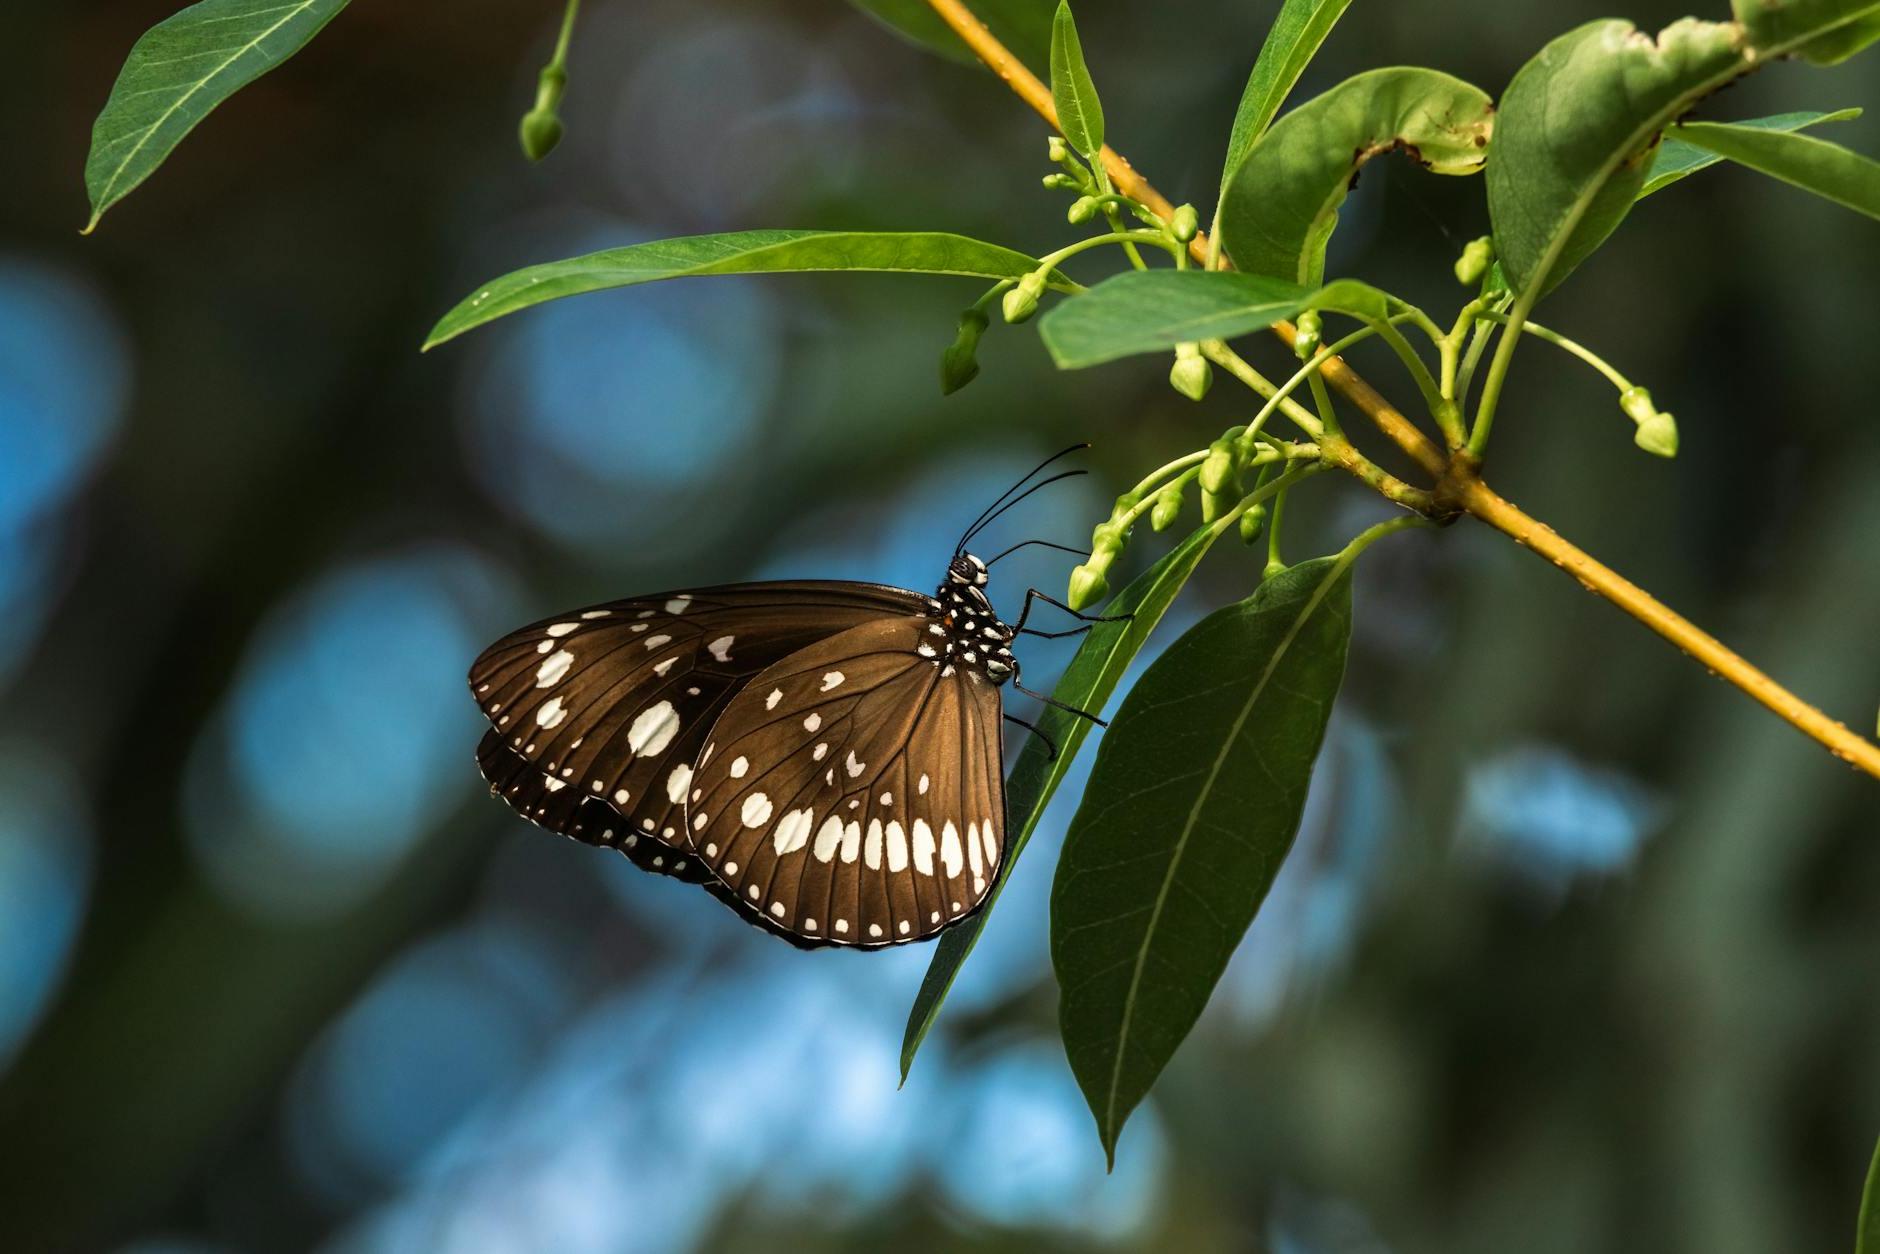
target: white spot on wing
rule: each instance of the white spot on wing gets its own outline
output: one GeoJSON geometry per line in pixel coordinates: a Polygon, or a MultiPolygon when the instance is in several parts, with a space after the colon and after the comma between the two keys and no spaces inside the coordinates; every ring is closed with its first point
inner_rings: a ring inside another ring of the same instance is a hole
{"type": "Polygon", "coordinates": [[[584,612],[579,617],[585,620],[590,620],[602,618],[609,616],[612,611],[605,609],[597,609],[584,612]]]}
{"type": "Polygon", "coordinates": [[[928,774],[924,773],[920,777],[918,788],[919,794],[925,796],[929,790],[930,780],[928,774]]]}
{"type": "Polygon", "coordinates": [[[981,836],[985,852],[985,866],[988,873],[996,870],[999,860],[999,848],[998,835],[990,818],[981,825],[981,836]]]}
{"type": "Polygon", "coordinates": [[[970,823],[967,831],[965,844],[971,870],[976,878],[983,875],[982,854],[978,836],[978,823],[970,823]]]}
{"type": "Polygon", "coordinates": [[[664,608],[668,613],[676,615],[684,613],[690,606],[692,598],[688,595],[681,595],[665,602],[664,608]]]}
{"type": "Polygon", "coordinates": [[[629,801],[630,797],[629,790],[622,788],[617,790],[613,795],[614,802],[620,805],[624,805],[629,801]]]}
{"type": "Polygon", "coordinates": [[[846,824],[840,854],[841,860],[845,863],[853,864],[859,856],[861,842],[861,828],[859,822],[851,820],[846,824]]]}
{"type": "Polygon", "coordinates": [[[817,731],[820,727],[822,722],[820,715],[813,712],[804,719],[803,726],[806,731],[813,733],[817,731]]]}
{"type": "Polygon", "coordinates": [[[808,807],[788,812],[778,824],[773,835],[774,846],[778,855],[793,853],[802,849],[809,839],[813,824],[813,812],[808,807]]]}
{"type": "Polygon", "coordinates": [[[900,821],[892,821],[886,827],[887,845],[887,864],[889,871],[897,873],[905,870],[908,863],[908,849],[906,833],[900,821]]]}
{"type": "Polygon", "coordinates": [[[921,874],[930,878],[933,874],[933,859],[935,851],[934,834],[926,819],[916,819],[913,824],[912,837],[912,851],[915,868],[921,874]]]}
{"type": "Polygon", "coordinates": [[[830,671],[823,675],[820,691],[827,692],[844,682],[845,676],[841,671],[830,671]]]}
{"type": "Polygon", "coordinates": [[[963,854],[958,830],[952,820],[947,820],[942,828],[940,852],[946,877],[950,879],[958,878],[962,868],[963,854]]]}
{"type": "Polygon", "coordinates": [[[780,689],[773,689],[768,695],[766,699],[765,704],[767,710],[774,710],[780,701],[783,695],[780,689]]]}
{"type": "Polygon", "coordinates": [[[567,716],[568,712],[560,697],[555,697],[544,703],[537,709],[535,721],[539,727],[551,729],[560,725],[567,716]]]}
{"type": "Polygon", "coordinates": [[[726,635],[710,642],[707,647],[708,651],[718,662],[727,662],[731,660],[729,650],[734,641],[734,636],[726,635]]]}
{"type": "Polygon", "coordinates": [[[881,865],[883,838],[883,830],[879,819],[871,818],[868,826],[864,843],[864,860],[870,870],[879,869],[881,865]]]}
{"type": "Polygon", "coordinates": [[[780,919],[784,917],[785,913],[785,906],[780,902],[773,902],[770,907],[770,912],[773,917],[780,919]]]}
{"type": "Polygon", "coordinates": [[[746,827],[759,827],[769,820],[773,807],[766,794],[759,792],[749,795],[744,801],[741,808],[741,818],[746,827]]]}
{"type": "Polygon", "coordinates": [[[841,818],[831,814],[817,832],[811,854],[820,862],[828,863],[833,860],[842,840],[844,828],[841,818]]]}
{"type": "Polygon", "coordinates": [[[680,728],[680,721],[671,701],[663,700],[639,713],[629,728],[628,745],[631,755],[651,756],[664,752],[680,728]]]}
{"type": "Polygon", "coordinates": [[[826,754],[829,747],[826,742],[817,744],[812,753],[812,761],[820,761],[826,754]]]}
{"type": "Polygon", "coordinates": [[[536,674],[536,687],[542,688],[550,687],[564,679],[575,660],[573,653],[565,649],[556,652],[541,664],[536,674]]]}
{"type": "Polygon", "coordinates": [[[846,768],[847,772],[851,777],[858,776],[866,769],[866,764],[860,761],[852,749],[847,755],[846,768]]]}
{"type": "Polygon", "coordinates": [[[577,629],[578,624],[573,622],[564,622],[549,626],[546,630],[546,634],[552,638],[558,638],[568,635],[577,629]]]}
{"type": "Polygon", "coordinates": [[[869,934],[871,938],[879,938],[882,934],[882,930],[879,924],[870,923],[868,928],[869,934]]]}
{"type": "Polygon", "coordinates": [[[672,636],[662,634],[652,636],[643,641],[644,646],[650,651],[655,650],[671,642],[672,636]]]}
{"type": "Polygon", "coordinates": [[[663,678],[668,674],[679,658],[675,657],[667,659],[655,665],[654,670],[655,674],[663,678]]]}
{"type": "Polygon", "coordinates": [[[692,776],[692,767],[688,764],[680,764],[673,769],[668,777],[666,790],[670,801],[674,804],[679,804],[684,797],[692,776]]]}

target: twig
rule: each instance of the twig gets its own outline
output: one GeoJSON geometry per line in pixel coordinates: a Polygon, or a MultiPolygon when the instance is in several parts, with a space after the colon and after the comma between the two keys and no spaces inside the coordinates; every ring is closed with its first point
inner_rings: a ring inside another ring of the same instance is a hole
{"type": "MultiPolygon", "coordinates": [[[[1576,578],[1585,588],[1625,611],[1852,766],[1880,779],[1880,748],[1786,690],[1725,645],[1497,494],[1479,476],[1477,459],[1465,451],[1449,457],[1341,359],[1334,357],[1323,363],[1322,376],[1401,449],[1439,481],[1435,501],[1453,505],[1502,532],[1576,578]]],[[[960,0],[928,0],[931,9],[1022,99],[1055,128],[1057,122],[1050,90],[987,29],[960,0]]],[[[1174,208],[1124,157],[1106,145],[1100,155],[1116,189],[1166,218],[1174,208]]],[[[1190,244],[1191,256],[1206,265],[1208,242],[1199,233],[1190,244]]],[[[1293,325],[1282,322],[1272,330],[1290,346],[1297,336],[1293,325]]]]}

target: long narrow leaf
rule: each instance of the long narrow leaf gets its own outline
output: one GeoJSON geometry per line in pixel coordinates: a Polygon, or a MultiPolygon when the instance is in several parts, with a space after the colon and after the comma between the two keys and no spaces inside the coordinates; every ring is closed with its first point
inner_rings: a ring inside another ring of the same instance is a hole
{"type": "Polygon", "coordinates": [[[1871,217],[1880,218],[1880,163],[1833,143],[1812,136],[1719,123],[1692,123],[1676,127],[1675,135],[1686,142],[1871,217]]]}
{"type": "MultiPolygon", "coordinates": [[[[1639,200],[1722,161],[1723,157],[1678,139],[1674,130],[1659,146],[1646,182],[1638,194],[1639,200]]],[[[1824,124],[1857,119],[1864,111],[1859,108],[1847,108],[1832,112],[1800,111],[1741,121],[1733,124],[1740,127],[1779,131],[1794,131],[1824,124]]]]}
{"type": "Polygon", "coordinates": [[[1053,22],[1050,61],[1053,101],[1060,129],[1071,146],[1086,157],[1094,157],[1104,144],[1104,117],[1095,86],[1084,58],[1074,20],[1067,0],[1060,0],[1053,22]]]}
{"type": "Polygon", "coordinates": [[[85,177],[93,213],[85,231],[94,230],[103,214],[153,173],[196,125],[232,94],[294,54],[347,5],[348,0],[202,0],[149,29],[133,47],[94,126],[85,177]]]}
{"type": "Polygon", "coordinates": [[[1235,169],[1259,136],[1266,131],[1312,59],[1352,0],[1284,0],[1257,58],[1237,108],[1223,165],[1221,184],[1224,191],[1235,169]]]}
{"type": "MultiPolygon", "coordinates": [[[[1056,741],[1059,751],[1055,759],[1036,736],[1027,742],[1007,782],[1007,845],[1002,865],[983,910],[943,934],[911,1009],[900,1059],[904,1081],[919,1048],[936,1021],[946,997],[979,936],[1017,860],[1088,735],[1089,722],[1048,706],[1039,719],[1039,728],[1056,741]]],[[[1223,528],[1219,524],[1199,529],[1116,595],[1104,609],[1106,616],[1132,615],[1128,619],[1094,625],[1054,690],[1054,700],[1082,709],[1099,712],[1155,627],[1223,528]]]]}
{"type": "Polygon", "coordinates": [[[1198,1018],[1290,849],[1301,818],[1310,778],[1344,669],[1350,626],[1349,562],[1343,556],[1305,562],[1267,580],[1251,598],[1207,617],[1168,649],[1135,686],[1102,741],[1082,806],[1071,824],[1054,882],[1051,913],[1052,956],[1060,987],[1060,1025],[1067,1053],[1112,1163],[1121,1128],[1198,1018]]]}
{"type": "Polygon", "coordinates": [[[993,279],[1020,277],[1036,268],[1036,260],[1015,251],[959,235],[937,232],[900,232],[888,233],[786,230],[756,230],[670,239],[612,249],[518,270],[488,283],[447,313],[432,330],[424,346],[428,349],[500,317],[553,299],[667,279],[713,275],[820,271],[895,272],[969,276],[993,279]]]}

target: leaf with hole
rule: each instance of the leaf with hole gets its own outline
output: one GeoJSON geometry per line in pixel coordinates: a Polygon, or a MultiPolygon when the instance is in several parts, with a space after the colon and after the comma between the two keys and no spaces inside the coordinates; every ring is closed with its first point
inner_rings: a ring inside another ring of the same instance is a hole
{"type": "Polygon", "coordinates": [[[1808,135],[1718,123],[1692,123],[1676,127],[1673,133],[1683,141],[1871,217],[1880,218],[1880,163],[1839,145],[1808,135]]]}
{"type": "MultiPolygon", "coordinates": [[[[1008,835],[1004,860],[983,909],[942,935],[910,1013],[900,1059],[904,1081],[916,1054],[935,1022],[947,995],[983,929],[1011,871],[1092,728],[1088,722],[1057,708],[1045,707],[1037,718],[1039,728],[1059,745],[1055,760],[1039,737],[1028,738],[1007,781],[1008,835]]],[[[1100,712],[1154,629],[1223,528],[1213,524],[1197,530],[1116,595],[1101,612],[1107,616],[1132,615],[1127,620],[1095,623],[1053,691],[1054,700],[1088,711],[1100,712]]]]}
{"type": "MultiPolygon", "coordinates": [[[[1659,146],[1646,181],[1638,195],[1640,199],[1722,161],[1721,156],[1680,140],[1674,131],[1659,146]]],[[[1859,108],[1848,108],[1832,112],[1800,111],[1732,123],[1740,127],[1780,131],[1795,131],[1823,124],[1857,119],[1864,112],[1859,108]]]]}
{"type": "MultiPolygon", "coordinates": [[[[1036,269],[1037,261],[1015,250],[944,232],[881,232],[754,230],[647,242],[526,268],[495,279],[451,309],[433,328],[424,346],[428,349],[500,317],[554,299],[668,279],[712,275],[831,271],[916,273],[998,279],[1020,277],[1036,269]]],[[[1054,272],[1051,284],[1061,290],[1071,289],[1070,282],[1054,272]]]]}
{"type": "Polygon", "coordinates": [[[1060,989],[1060,1027],[1070,1062],[1112,1161],[1122,1127],[1195,1023],[1284,860],[1300,823],[1311,774],[1344,671],[1350,628],[1349,560],[1340,556],[1305,562],[1267,579],[1251,598],[1213,613],[1168,648],[1135,685],[1103,739],[1081,807],[1070,825],[1051,896],[1051,951],[1060,989]]]}
{"type": "Polygon", "coordinates": [[[1315,290],[1277,278],[1240,271],[1161,270],[1123,272],[1058,305],[1040,321],[1040,334],[1055,363],[1063,369],[1083,368],[1132,354],[1169,351],[1179,343],[1228,338],[1264,329],[1309,309],[1345,313],[1368,321],[1388,317],[1403,305],[1377,289],[1356,280],[1339,280],[1315,290]]]}
{"type": "Polygon", "coordinates": [[[1337,214],[1364,163],[1378,154],[1400,150],[1434,174],[1464,175],[1479,172],[1494,126],[1494,106],[1485,92],[1447,74],[1420,68],[1385,68],[1357,75],[1285,114],[1251,145],[1229,176],[1217,224],[1224,250],[1239,270],[1314,285],[1322,279],[1325,247],[1337,222],[1337,214]]]}
{"type": "Polygon", "coordinates": [[[94,230],[104,213],[152,174],[191,130],[229,96],[294,54],[344,8],[349,0],[202,0],[152,27],[134,44],[94,125],[85,176],[93,214],[85,231],[94,230]]]}
{"type": "Polygon", "coordinates": [[[1100,101],[1084,58],[1074,20],[1067,0],[1060,0],[1053,22],[1050,56],[1052,96],[1060,130],[1073,148],[1086,157],[1094,157],[1104,144],[1104,120],[1100,101]]]}

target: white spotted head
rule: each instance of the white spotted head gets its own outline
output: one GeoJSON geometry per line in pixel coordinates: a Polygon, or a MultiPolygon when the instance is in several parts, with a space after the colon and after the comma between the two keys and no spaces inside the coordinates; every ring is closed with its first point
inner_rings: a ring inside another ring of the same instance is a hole
{"type": "Polygon", "coordinates": [[[961,552],[952,559],[948,572],[948,582],[952,584],[980,588],[986,587],[989,579],[987,564],[971,552],[961,552]]]}

